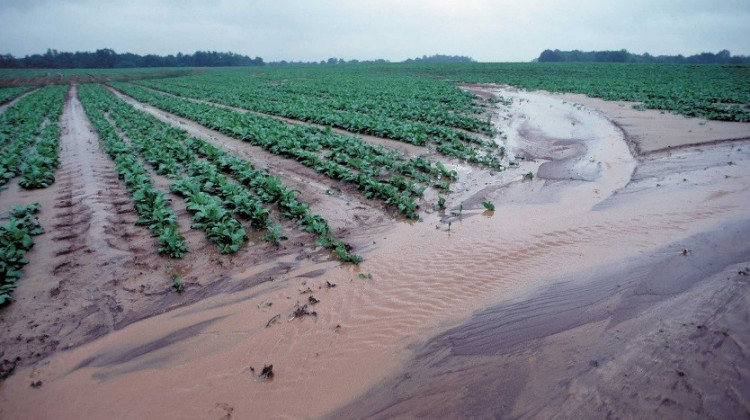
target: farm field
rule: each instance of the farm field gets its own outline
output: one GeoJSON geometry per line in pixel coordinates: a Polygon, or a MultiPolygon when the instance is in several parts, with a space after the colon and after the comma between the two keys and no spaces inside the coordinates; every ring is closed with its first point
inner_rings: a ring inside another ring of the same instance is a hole
{"type": "Polygon", "coordinates": [[[0,286],[0,416],[40,418],[53,411],[58,418],[134,416],[140,418],[289,417],[384,418],[434,414],[514,417],[585,416],[611,409],[635,417],[740,416],[750,408],[746,348],[750,339],[742,320],[750,316],[750,249],[744,239],[750,231],[750,68],[743,66],[472,64],[455,65],[361,65],[236,69],[187,69],[178,73],[102,71],[87,78],[0,72],[14,87],[0,88],[0,224],[3,282],[0,286]]]}

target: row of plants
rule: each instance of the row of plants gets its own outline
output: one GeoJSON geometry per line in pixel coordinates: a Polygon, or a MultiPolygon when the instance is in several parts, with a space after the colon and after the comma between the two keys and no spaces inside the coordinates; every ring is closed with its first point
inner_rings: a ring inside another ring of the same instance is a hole
{"type": "Polygon", "coordinates": [[[410,121],[455,128],[477,133],[492,134],[492,128],[486,119],[477,117],[486,110],[469,94],[448,83],[406,75],[395,76],[377,73],[337,71],[333,69],[298,68],[294,69],[256,69],[240,71],[215,71],[178,79],[165,80],[165,84],[145,82],[150,86],[157,87],[161,86],[184,92],[193,91],[204,97],[221,92],[227,93],[224,97],[237,102],[263,102],[256,105],[267,111],[301,114],[295,107],[309,109],[316,108],[327,111],[342,111],[392,119],[403,122],[410,121]],[[226,90],[229,86],[241,88],[226,90]]]}
{"type": "MultiPolygon", "coordinates": [[[[19,181],[20,186],[27,189],[38,189],[45,188],[53,184],[55,180],[55,172],[59,166],[60,162],[59,157],[59,143],[61,134],[61,130],[59,124],[50,122],[44,125],[39,135],[35,147],[26,154],[19,168],[21,178],[19,181]]],[[[59,112],[56,109],[51,115],[47,115],[54,121],[58,119],[62,109],[60,105],[59,112]]]]}
{"type": "Polygon", "coordinates": [[[3,104],[34,88],[31,86],[21,86],[19,87],[0,88],[0,104],[3,104]]]}
{"type": "MultiPolygon", "coordinates": [[[[305,79],[266,84],[258,83],[258,78],[232,74],[231,79],[224,73],[213,73],[209,75],[156,81],[142,81],[142,85],[183,97],[192,98],[254,111],[342,129],[355,133],[388,138],[420,146],[435,148],[438,152],[473,163],[491,166],[499,170],[503,151],[494,140],[482,137],[492,134],[490,120],[476,117],[460,117],[469,122],[458,127],[442,125],[424,116],[435,115],[443,119],[458,118],[462,115],[451,101],[441,102],[438,94],[427,100],[416,100],[412,95],[416,88],[414,83],[425,84],[421,79],[412,77],[399,79],[396,83],[385,81],[377,85],[381,91],[370,92],[361,90],[361,84],[353,81],[330,79],[313,83],[305,79]],[[407,101],[400,113],[388,111],[399,104],[398,97],[407,101]],[[356,100],[367,104],[352,105],[356,100]],[[395,85],[399,87],[388,89],[384,87],[395,85]],[[470,131],[478,131],[480,135],[470,131]]],[[[448,86],[455,95],[472,97],[452,85],[430,79],[429,86],[448,86]]]]}
{"type": "Polygon", "coordinates": [[[263,148],[269,152],[295,160],[333,179],[353,184],[367,197],[382,200],[408,218],[417,219],[419,206],[416,201],[430,182],[443,188],[456,178],[456,171],[448,170],[441,164],[433,164],[425,158],[406,159],[403,155],[373,146],[353,136],[343,136],[326,129],[297,125],[290,125],[269,117],[246,113],[178,98],[139,87],[115,83],[115,87],[138,100],[195,121],[207,127],[263,148]]]}
{"type": "MultiPolygon", "coordinates": [[[[358,171],[367,168],[373,171],[372,175],[380,180],[386,181],[389,174],[397,174],[413,178],[417,182],[429,183],[431,180],[452,177],[443,167],[436,167],[427,159],[422,157],[408,158],[401,153],[362,141],[357,137],[335,133],[329,128],[321,129],[305,125],[290,125],[268,117],[252,114],[248,114],[239,121],[234,120],[237,113],[228,110],[223,115],[219,115],[220,121],[229,120],[234,124],[244,124],[258,127],[257,135],[273,135],[267,142],[272,152],[278,151],[282,153],[292,149],[291,157],[309,158],[305,152],[317,153],[320,158],[328,157],[317,152],[324,151],[331,154],[328,156],[345,155],[345,159],[340,159],[340,163],[358,171]]],[[[169,106],[169,96],[123,84],[112,84],[117,88],[141,100],[154,104],[159,103],[169,106]]],[[[235,134],[241,135],[240,128],[231,127],[235,134]]],[[[203,109],[217,108],[204,103],[203,109]]]]}
{"type": "MultiPolygon", "coordinates": [[[[282,217],[294,220],[323,220],[310,212],[308,205],[297,200],[294,191],[283,186],[278,178],[258,171],[245,161],[230,155],[198,139],[189,137],[185,131],[168,125],[149,115],[135,109],[98,85],[91,88],[97,95],[97,105],[107,111],[107,116],[133,145],[133,152],[140,154],[158,173],[174,179],[169,188],[184,199],[193,219],[193,227],[204,230],[208,239],[216,244],[221,253],[235,253],[247,239],[247,234],[241,222],[234,218],[235,214],[248,221],[254,229],[267,231],[263,239],[277,244],[283,237],[280,224],[271,218],[271,209],[264,207],[263,203],[275,205],[282,217]]],[[[319,242],[332,249],[342,261],[358,263],[362,258],[351,253],[349,247],[333,237],[329,227],[326,232],[318,232],[319,242]]]]}
{"type": "Polygon", "coordinates": [[[183,258],[188,251],[185,239],[180,233],[176,214],[170,205],[170,200],[161,191],[154,187],[153,181],[147,170],[143,167],[137,157],[137,153],[132,147],[122,140],[105,116],[106,104],[100,100],[101,94],[96,86],[90,85],[81,85],[78,91],[84,110],[98,134],[100,143],[105,151],[115,163],[115,169],[130,195],[139,218],[138,223],[147,227],[157,238],[159,245],[159,253],[174,258],[183,258]]]}
{"type": "Polygon", "coordinates": [[[59,164],[58,154],[60,133],[59,120],[62,113],[67,87],[61,86],[48,86],[21,99],[0,115],[0,186],[4,185],[12,179],[20,175],[21,179],[18,184],[27,189],[44,188],[52,184],[55,178],[55,172],[59,164]]]}
{"type": "Polygon", "coordinates": [[[39,235],[45,232],[39,223],[36,214],[41,208],[40,204],[34,203],[30,205],[14,207],[8,214],[9,220],[5,223],[0,225],[0,305],[6,304],[12,297],[12,293],[16,289],[18,280],[22,277],[22,268],[30,261],[24,256],[35,244],[33,236],[39,235]]]}
{"type": "MultiPolygon", "coordinates": [[[[277,205],[283,217],[296,222],[298,227],[302,230],[316,235],[318,244],[332,250],[340,261],[358,264],[362,260],[360,256],[351,253],[351,247],[335,238],[331,228],[324,218],[310,212],[308,205],[297,200],[294,191],[284,187],[280,177],[261,172],[255,168],[249,162],[227,153],[221,149],[197,138],[189,138],[184,141],[186,146],[199,155],[215,165],[219,170],[235,179],[242,184],[256,192],[258,197],[262,202],[277,205]]],[[[267,239],[273,242],[278,241],[278,230],[277,225],[270,228],[267,239]]]]}
{"type": "MultiPolygon", "coordinates": [[[[156,173],[176,180],[171,187],[184,180],[184,165],[193,160],[193,156],[182,145],[176,134],[180,134],[179,130],[154,124],[147,116],[137,112],[126,104],[118,100],[100,87],[96,86],[93,91],[98,95],[98,106],[106,111],[106,117],[113,125],[113,129],[120,130],[132,147],[132,155],[135,160],[139,155],[153,168],[156,173]]],[[[207,193],[199,188],[196,194],[183,194],[187,208],[193,219],[192,228],[203,230],[208,240],[216,244],[219,252],[224,254],[237,252],[248,237],[243,225],[233,217],[232,212],[225,209],[221,200],[215,196],[207,193]]]]}

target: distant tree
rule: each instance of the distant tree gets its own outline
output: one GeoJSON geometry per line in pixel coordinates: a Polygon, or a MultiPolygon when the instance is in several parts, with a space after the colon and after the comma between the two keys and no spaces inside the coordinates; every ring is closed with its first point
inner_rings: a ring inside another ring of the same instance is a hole
{"type": "Polygon", "coordinates": [[[98,49],[94,54],[94,68],[114,68],[116,61],[116,54],[112,49],[98,49]]]}
{"type": "Polygon", "coordinates": [[[436,54],[431,56],[423,55],[420,59],[420,57],[405,60],[406,63],[418,62],[441,63],[465,63],[474,62],[473,58],[466,56],[452,56],[446,55],[436,54]]]}
{"type": "Polygon", "coordinates": [[[538,61],[543,62],[558,62],[563,61],[562,57],[559,50],[557,50],[553,51],[548,49],[543,51],[540,55],[538,59],[538,61]]]}

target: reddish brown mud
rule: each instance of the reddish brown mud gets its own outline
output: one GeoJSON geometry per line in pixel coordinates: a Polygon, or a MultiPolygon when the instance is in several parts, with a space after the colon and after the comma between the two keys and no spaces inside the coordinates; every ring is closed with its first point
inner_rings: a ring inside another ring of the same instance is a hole
{"type": "MultiPolygon", "coordinates": [[[[513,98],[513,105],[499,106],[493,120],[507,138],[500,138],[519,167],[497,174],[457,164],[461,178],[446,214],[424,212],[422,221],[412,224],[384,219],[353,235],[360,244],[375,242],[364,249],[365,262],[358,268],[286,254],[267,257],[265,266],[250,262],[252,257],[235,257],[213,272],[213,282],[195,279],[193,305],[176,305],[177,294],[164,293],[163,314],[152,314],[84,345],[51,356],[19,370],[0,387],[0,411],[8,418],[80,418],[84,416],[113,418],[305,418],[326,416],[482,416],[539,417],[619,414],[634,417],[694,415],[702,400],[704,413],[744,416],[745,400],[723,390],[738,390],[747,384],[747,371],[725,363],[747,345],[747,331],[738,327],[747,314],[747,290],[742,262],[746,261],[747,203],[750,199],[750,142],[740,141],[632,156],[632,138],[600,111],[546,95],[490,87],[485,94],[513,98]],[[271,269],[274,281],[248,287],[271,269]],[[734,377],[715,383],[714,368],[734,377]],[[481,201],[493,201],[495,212],[484,212],[481,201]],[[273,379],[259,374],[272,364],[273,379]]],[[[350,214],[327,211],[342,201],[322,197],[326,182],[304,170],[161,111],[143,109],[280,172],[306,194],[324,217],[343,222],[350,214]]],[[[133,295],[133,318],[139,314],[144,297],[133,295]]],[[[364,203],[365,214],[385,213],[364,203]]],[[[155,273],[157,265],[137,268],[142,273],[155,273]]]]}

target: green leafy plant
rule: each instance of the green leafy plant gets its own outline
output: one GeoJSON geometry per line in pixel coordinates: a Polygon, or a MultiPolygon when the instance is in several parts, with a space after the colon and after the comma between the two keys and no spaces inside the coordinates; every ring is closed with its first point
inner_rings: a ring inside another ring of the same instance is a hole
{"type": "Polygon", "coordinates": [[[35,244],[33,237],[44,233],[44,231],[35,215],[42,208],[37,202],[27,206],[14,207],[10,212],[10,218],[8,222],[0,226],[0,282],[0,305],[7,303],[11,299],[13,291],[17,288],[17,281],[22,277],[22,267],[30,262],[24,256],[35,244]]]}
{"type": "Polygon", "coordinates": [[[262,240],[273,244],[277,246],[280,245],[280,241],[287,238],[281,231],[282,227],[280,223],[276,223],[274,224],[270,224],[267,228],[267,233],[263,236],[262,240]]]}
{"type": "Polygon", "coordinates": [[[490,211],[494,211],[495,209],[495,208],[494,204],[488,201],[483,201],[482,204],[486,210],[490,211]]]}
{"type": "Polygon", "coordinates": [[[438,200],[437,203],[434,204],[433,208],[436,210],[445,210],[446,206],[446,198],[442,196],[438,196],[438,200]]]}
{"type": "Polygon", "coordinates": [[[182,278],[178,275],[172,275],[171,277],[172,281],[172,285],[173,289],[179,293],[181,293],[184,289],[184,287],[182,283],[182,278]]]}

